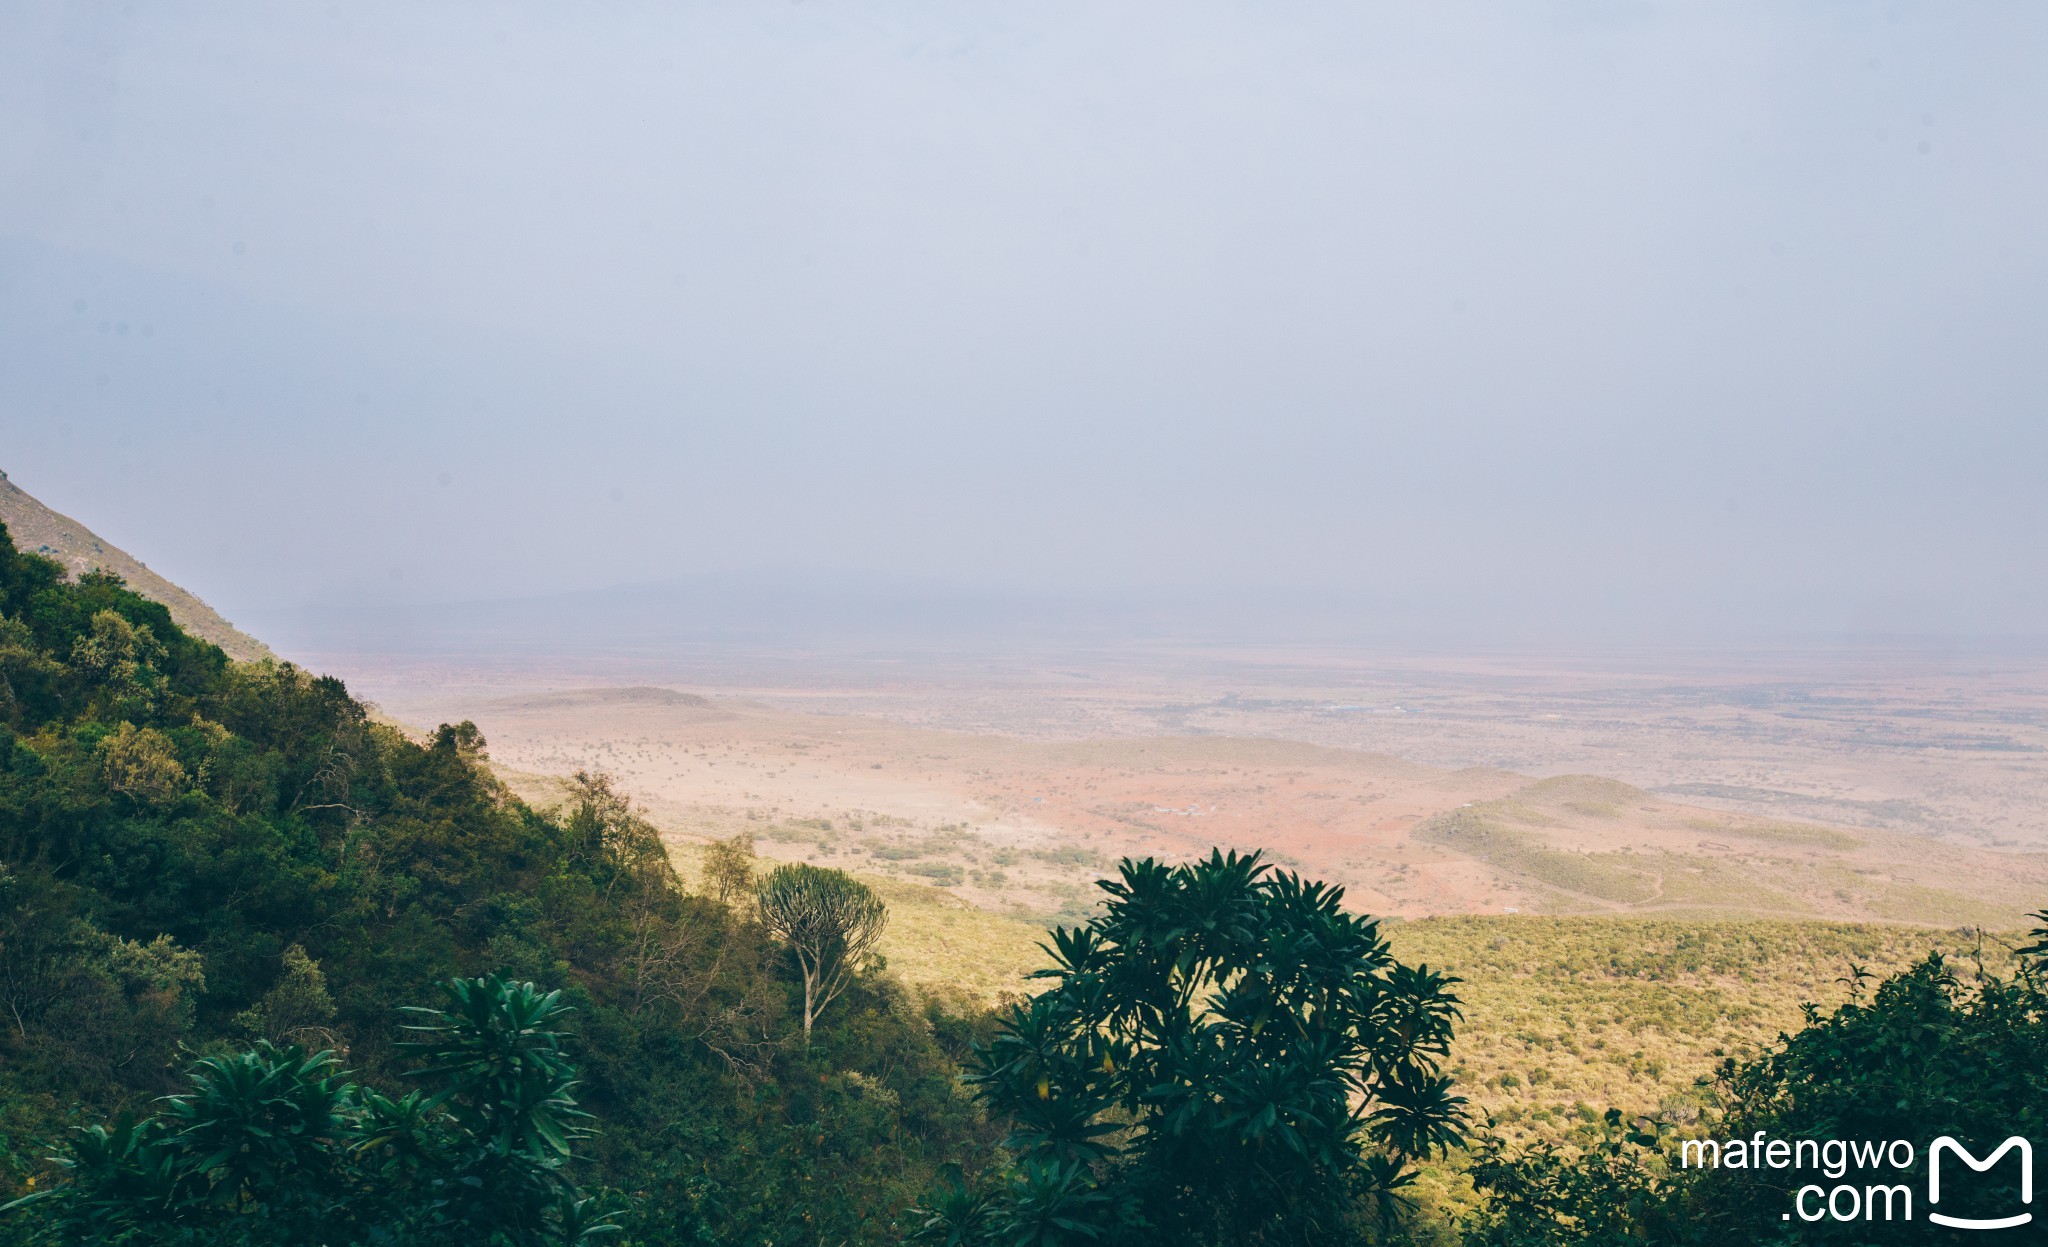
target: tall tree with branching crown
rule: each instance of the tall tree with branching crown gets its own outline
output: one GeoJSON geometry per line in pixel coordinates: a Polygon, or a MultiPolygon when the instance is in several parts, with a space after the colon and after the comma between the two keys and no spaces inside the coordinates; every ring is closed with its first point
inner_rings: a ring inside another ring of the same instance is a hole
{"type": "Polygon", "coordinates": [[[846,988],[859,961],[873,950],[887,924],[888,908],[870,888],[841,871],[802,864],[777,866],[761,883],[757,896],[761,921],[791,946],[801,968],[804,986],[803,1023],[807,1043],[816,1017],[846,988]]]}
{"type": "Polygon", "coordinates": [[[1117,879],[1100,881],[1106,904],[1086,926],[1053,931],[1049,990],[1009,1008],[970,1079],[996,1119],[1009,1121],[1016,1168],[992,1189],[954,1182],[934,1192],[914,1241],[1000,1245],[1092,1242],[1187,1247],[1328,1247],[1382,1239],[1403,1214],[1419,1162],[1460,1144],[1465,1102],[1443,1068],[1460,1014],[1454,976],[1398,961],[1373,920],[1345,909],[1342,889],[1271,869],[1261,856],[1218,852],[1184,865],[1124,859],[1117,879]]]}

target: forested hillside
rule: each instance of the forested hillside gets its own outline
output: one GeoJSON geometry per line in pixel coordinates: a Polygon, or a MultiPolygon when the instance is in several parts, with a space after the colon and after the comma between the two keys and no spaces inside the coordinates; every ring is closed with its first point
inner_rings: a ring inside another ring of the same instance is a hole
{"type": "MultiPolygon", "coordinates": [[[[974,1161],[994,1138],[954,1077],[978,1023],[870,972],[858,976],[803,1043],[799,980],[748,904],[686,894],[656,837],[602,778],[587,778],[562,813],[544,817],[507,793],[480,763],[485,742],[465,723],[416,741],[370,718],[340,683],[276,661],[241,665],[177,628],[166,609],[100,574],[69,581],[55,561],[17,551],[0,529],[0,1178],[13,1195],[50,1180],[49,1146],[75,1124],[138,1110],[183,1087],[186,1063],[268,1041],[334,1051],[368,1086],[405,1091],[399,1007],[436,1002],[440,980],[495,971],[562,990],[582,1107],[595,1115],[578,1181],[635,1196],[629,1229],[653,1242],[887,1241],[897,1209],[926,1185],[940,1159],[974,1161]]],[[[0,1235],[25,1231],[19,1213],[0,1221],[0,1235]]]]}

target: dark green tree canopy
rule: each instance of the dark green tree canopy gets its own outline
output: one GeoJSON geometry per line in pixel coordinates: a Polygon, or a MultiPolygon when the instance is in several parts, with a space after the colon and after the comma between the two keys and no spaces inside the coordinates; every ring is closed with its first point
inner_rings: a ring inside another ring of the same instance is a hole
{"type": "Polygon", "coordinates": [[[390,1243],[418,1247],[578,1247],[620,1231],[566,1173],[574,1142],[588,1135],[573,1095],[575,1068],[561,1055],[562,1025],[570,1011],[557,994],[491,977],[447,983],[448,1006],[414,1009],[418,1076],[431,1086],[394,1099],[345,1079],[333,1054],[261,1041],[251,1050],[193,1062],[188,1089],[152,1116],[82,1129],[58,1158],[66,1182],[16,1202],[6,1210],[35,1218],[39,1237],[64,1247],[117,1243],[143,1247],[210,1244],[262,1247],[328,1243],[390,1243]]]}
{"type": "MultiPolygon", "coordinates": [[[[983,1054],[974,1081],[987,1104],[1012,1122],[1019,1177],[980,1211],[1000,1235],[1076,1241],[1103,1236],[1176,1243],[1344,1242],[1364,1213],[1391,1212],[1416,1160],[1459,1143],[1464,1104],[1440,1069],[1459,1014],[1451,977],[1396,961],[1372,920],[1343,910],[1342,890],[1273,870],[1260,856],[1217,853],[1187,866],[1124,860],[1100,918],[1053,934],[1051,988],[1012,1010],[983,1054]]],[[[934,1208],[932,1234],[949,1235],[958,1219],[934,1208]]]]}

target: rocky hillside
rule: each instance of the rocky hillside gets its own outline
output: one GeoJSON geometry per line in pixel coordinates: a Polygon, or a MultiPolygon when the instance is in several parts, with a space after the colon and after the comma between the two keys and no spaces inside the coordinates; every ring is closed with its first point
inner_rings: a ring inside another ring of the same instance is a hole
{"type": "Polygon", "coordinates": [[[267,646],[233,626],[199,598],[154,572],[139,560],[105,540],[74,519],[51,510],[0,473],[0,522],[7,526],[17,548],[57,559],[75,575],[98,568],[120,576],[133,591],[163,604],[182,628],[220,647],[237,660],[248,661],[273,656],[267,646]]]}

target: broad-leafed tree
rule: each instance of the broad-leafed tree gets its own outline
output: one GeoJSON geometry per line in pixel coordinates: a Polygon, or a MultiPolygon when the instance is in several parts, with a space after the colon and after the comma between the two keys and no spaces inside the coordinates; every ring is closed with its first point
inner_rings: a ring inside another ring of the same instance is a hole
{"type": "Polygon", "coordinates": [[[1363,1223],[1391,1217],[1420,1160],[1461,1142],[1465,1104],[1442,1069],[1459,1012],[1453,977],[1396,961],[1373,920],[1344,910],[1341,889],[1272,870],[1258,855],[1214,854],[1181,867],[1125,859],[1101,915],[1085,926],[1054,931],[1052,988],[1010,1010],[972,1080],[990,1109],[1011,1121],[1017,1165],[1009,1179],[979,1198],[957,1187],[935,1193],[924,1228],[931,1241],[1298,1244],[1354,1242],[1363,1223]]]}

